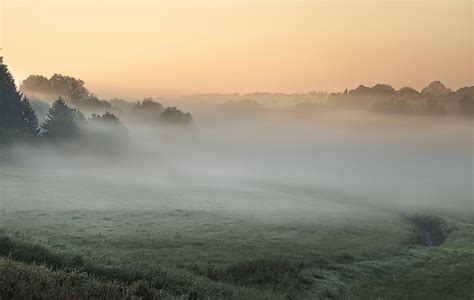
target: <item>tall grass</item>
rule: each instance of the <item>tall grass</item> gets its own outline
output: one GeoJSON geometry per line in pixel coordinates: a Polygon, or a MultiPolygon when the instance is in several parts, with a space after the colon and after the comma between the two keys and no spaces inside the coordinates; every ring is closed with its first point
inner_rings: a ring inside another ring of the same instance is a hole
{"type": "Polygon", "coordinates": [[[3,299],[159,299],[163,298],[170,299],[174,297],[161,290],[154,289],[153,285],[147,282],[139,281],[129,285],[116,280],[100,280],[92,275],[83,272],[60,270],[55,270],[44,265],[28,264],[19,262],[6,258],[0,258],[0,298],[3,299]]]}

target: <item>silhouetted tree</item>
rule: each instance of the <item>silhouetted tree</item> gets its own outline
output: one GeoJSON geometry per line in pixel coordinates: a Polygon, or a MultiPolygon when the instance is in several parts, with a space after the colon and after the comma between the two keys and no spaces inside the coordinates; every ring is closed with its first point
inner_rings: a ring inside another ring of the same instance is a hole
{"type": "Polygon", "coordinates": [[[402,87],[401,89],[397,91],[397,93],[399,96],[414,97],[419,95],[418,91],[410,87],[402,87]]]}
{"type": "Polygon", "coordinates": [[[37,116],[28,99],[29,98],[23,97],[22,102],[22,110],[23,118],[25,122],[25,128],[26,132],[32,135],[38,135],[40,128],[37,116]]]}
{"type": "Polygon", "coordinates": [[[85,85],[84,81],[73,77],[60,74],[55,74],[49,78],[49,79],[41,75],[30,75],[24,80],[20,86],[20,90],[26,94],[35,96],[42,95],[57,97],[61,97],[75,106],[86,109],[103,108],[111,108],[111,104],[105,100],[101,100],[95,95],[89,92],[85,85]]]}
{"type": "Polygon", "coordinates": [[[449,94],[453,92],[448,88],[447,88],[439,81],[433,81],[426,87],[422,89],[421,94],[427,96],[438,96],[438,97],[450,95],[449,94]]]}
{"type": "Polygon", "coordinates": [[[7,67],[3,62],[3,58],[0,56],[0,124],[1,138],[4,139],[13,140],[20,137],[20,135],[31,134],[36,135],[38,132],[38,122],[34,111],[28,101],[17,89],[12,76],[7,67]]]}
{"type": "Polygon", "coordinates": [[[90,92],[84,87],[84,81],[75,78],[70,76],[66,76],[61,74],[54,74],[49,80],[51,85],[59,94],[72,100],[75,100],[87,98],[90,92]]]}
{"type": "Polygon", "coordinates": [[[186,125],[191,123],[192,119],[192,117],[190,113],[185,113],[175,107],[169,107],[164,110],[160,116],[159,121],[165,123],[178,125],[179,124],[186,125]]]}
{"type": "Polygon", "coordinates": [[[51,84],[48,78],[42,75],[29,75],[20,85],[20,90],[23,92],[28,93],[33,95],[38,94],[45,94],[47,95],[52,94],[56,92],[54,88],[51,84]]]}
{"type": "Polygon", "coordinates": [[[84,119],[84,116],[79,111],[69,108],[65,101],[61,97],[56,101],[54,102],[51,108],[48,113],[48,117],[42,125],[44,131],[42,135],[47,138],[59,140],[60,139],[64,139],[76,136],[79,132],[79,127],[77,123],[80,120],[84,119]]]}
{"type": "Polygon", "coordinates": [[[157,102],[154,101],[153,98],[146,98],[141,102],[142,103],[138,102],[132,107],[132,113],[141,120],[146,121],[157,121],[160,115],[160,114],[163,110],[163,106],[161,103],[157,102]]]}
{"type": "Polygon", "coordinates": [[[141,102],[142,103],[138,102],[132,107],[132,111],[138,112],[141,111],[149,111],[160,112],[163,110],[163,106],[161,103],[157,102],[154,101],[153,98],[149,97],[147,98],[146,98],[141,102]]]}
{"type": "Polygon", "coordinates": [[[0,58],[0,127],[8,129],[15,130],[23,131],[25,127],[23,119],[21,110],[22,106],[22,98],[21,94],[17,90],[13,78],[9,71],[7,66],[3,62],[3,58],[0,58]]]}

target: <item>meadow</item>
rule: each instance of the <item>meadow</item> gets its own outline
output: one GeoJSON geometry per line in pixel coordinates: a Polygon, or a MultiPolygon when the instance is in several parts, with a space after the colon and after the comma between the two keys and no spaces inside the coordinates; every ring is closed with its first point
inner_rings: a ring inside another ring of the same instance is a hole
{"type": "Polygon", "coordinates": [[[325,128],[273,133],[276,126],[246,129],[236,127],[219,129],[201,128],[191,135],[176,137],[169,134],[150,137],[148,132],[137,133],[126,153],[93,157],[86,149],[66,154],[63,150],[16,148],[3,156],[0,172],[1,219],[0,226],[0,298],[33,299],[95,298],[154,299],[359,299],[471,299],[474,295],[474,221],[472,206],[472,167],[468,162],[472,154],[469,129],[463,123],[450,127],[418,126],[408,133],[398,130],[380,130],[356,121],[364,130],[351,124],[332,129],[331,135],[325,128]]]}

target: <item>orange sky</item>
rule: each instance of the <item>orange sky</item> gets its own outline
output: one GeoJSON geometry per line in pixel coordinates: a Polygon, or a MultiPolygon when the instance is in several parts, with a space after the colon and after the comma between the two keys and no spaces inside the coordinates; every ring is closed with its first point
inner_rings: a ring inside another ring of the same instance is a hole
{"type": "Polygon", "coordinates": [[[397,88],[407,85],[420,89],[433,80],[440,80],[453,89],[473,83],[473,1],[386,0],[312,1],[223,0],[217,1],[183,0],[134,1],[130,0],[60,0],[53,1],[31,0],[0,0],[0,44],[7,64],[18,81],[30,74],[45,74],[62,73],[83,79],[90,90],[104,97],[217,92],[246,92],[261,91],[284,92],[333,91],[355,87],[359,84],[388,83],[397,88]]]}

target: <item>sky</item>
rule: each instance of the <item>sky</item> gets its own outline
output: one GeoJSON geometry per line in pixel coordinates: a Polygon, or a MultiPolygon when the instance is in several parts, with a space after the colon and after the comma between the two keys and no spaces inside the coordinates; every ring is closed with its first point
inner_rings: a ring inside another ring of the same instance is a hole
{"type": "Polygon", "coordinates": [[[440,80],[453,89],[473,84],[473,23],[474,1],[384,0],[309,1],[228,0],[212,1],[190,0],[137,0],[0,0],[0,46],[5,60],[18,83],[31,74],[42,74],[48,77],[57,72],[83,79],[90,90],[103,97],[153,96],[198,93],[268,92],[301,93],[312,91],[338,91],[364,84],[386,83],[395,87],[412,86],[419,90],[434,80],[440,80]]]}

